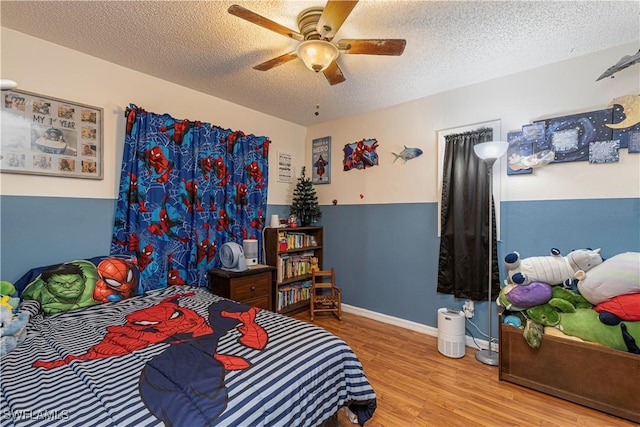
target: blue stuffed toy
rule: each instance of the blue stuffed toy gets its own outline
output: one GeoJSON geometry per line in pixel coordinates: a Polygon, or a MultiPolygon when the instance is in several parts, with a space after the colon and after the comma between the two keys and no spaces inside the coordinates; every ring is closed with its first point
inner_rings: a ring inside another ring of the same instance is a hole
{"type": "Polygon", "coordinates": [[[0,356],[3,356],[7,354],[17,347],[26,337],[26,326],[29,320],[30,316],[27,312],[20,312],[16,315],[14,315],[11,309],[3,305],[0,305],[0,356]]]}

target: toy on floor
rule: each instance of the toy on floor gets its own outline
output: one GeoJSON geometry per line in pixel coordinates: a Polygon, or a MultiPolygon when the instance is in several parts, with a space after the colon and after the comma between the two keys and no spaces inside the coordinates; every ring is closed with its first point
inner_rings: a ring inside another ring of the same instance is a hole
{"type": "Polygon", "coordinates": [[[546,283],[553,286],[562,284],[565,280],[573,278],[577,272],[581,271],[585,272],[602,263],[603,259],[600,255],[600,249],[593,250],[589,249],[583,249],[572,251],[565,257],[561,256],[559,249],[553,248],[550,256],[532,257],[521,259],[519,252],[514,252],[510,253],[505,256],[505,263],[509,270],[508,275],[511,282],[520,285],[527,285],[534,281],[546,283]]]}

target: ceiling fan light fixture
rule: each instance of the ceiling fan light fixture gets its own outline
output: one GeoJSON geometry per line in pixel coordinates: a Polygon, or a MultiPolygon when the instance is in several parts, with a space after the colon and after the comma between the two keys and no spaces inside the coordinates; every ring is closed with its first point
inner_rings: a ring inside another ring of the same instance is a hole
{"type": "Polygon", "coordinates": [[[327,41],[319,40],[308,40],[299,44],[296,50],[297,55],[305,64],[310,70],[317,72],[323,71],[339,56],[339,50],[335,45],[327,41]]]}

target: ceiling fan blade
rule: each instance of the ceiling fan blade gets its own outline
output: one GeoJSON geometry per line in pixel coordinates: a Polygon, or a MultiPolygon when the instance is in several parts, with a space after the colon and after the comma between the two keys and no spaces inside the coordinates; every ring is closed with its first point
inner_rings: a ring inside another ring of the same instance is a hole
{"type": "Polygon", "coordinates": [[[398,56],[402,54],[406,45],[406,40],[402,39],[342,39],[337,44],[338,49],[343,53],[350,54],[386,55],[398,56]]]}
{"type": "Polygon", "coordinates": [[[290,61],[297,58],[297,55],[295,51],[290,52],[262,63],[257,65],[252,68],[262,71],[266,71],[290,61]]]}
{"type": "Polygon", "coordinates": [[[326,78],[330,85],[334,85],[345,81],[346,79],[343,74],[336,61],[334,60],[323,72],[326,78]]]}
{"type": "Polygon", "coordinates": [[[297,32],[279,24],[266,18],[239,5],[233,5],[229,7],[228,12],[231,14],[246,20],[250,22],[277,33],[296,40],[303,40],[303,36],[297,32]]]}
{"type": "Polygon", "coordinates": [[[357,0],[355,1],[329,0],[326,5],[316,27],[317,31],[323,39],[331,40],[335,35],[358,2],[357,0]]]}

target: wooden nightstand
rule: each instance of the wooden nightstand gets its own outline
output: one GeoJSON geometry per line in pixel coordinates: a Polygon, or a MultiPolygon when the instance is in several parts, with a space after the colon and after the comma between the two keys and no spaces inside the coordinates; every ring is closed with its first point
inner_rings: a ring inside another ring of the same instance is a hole
{"type": "Polygon", "coordinates": [[[209,282],[208,286],[212,293],[230,299],[246,304],[273,311],[273,288],[274,284],[273,275],[276,267],[265,265],[259,265],[251,267],[243,272],[233,272],[220,269],[216,269],[208,271],[209,282]]]}

